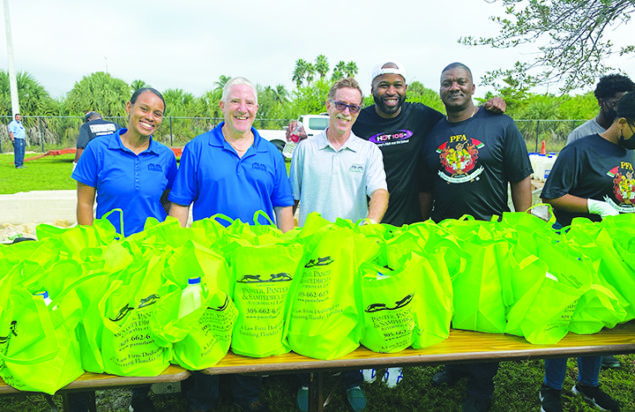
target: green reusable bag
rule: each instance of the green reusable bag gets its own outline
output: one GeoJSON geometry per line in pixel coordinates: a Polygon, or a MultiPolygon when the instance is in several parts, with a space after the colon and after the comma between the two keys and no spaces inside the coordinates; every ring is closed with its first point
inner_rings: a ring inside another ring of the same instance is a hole
{"type": "Polygon", "coordinates": [[[238,314],[233,302],[229,298],[230,280],[225,259],[215,252],[189,240],[184,246],[173,250],[167,260],[164,275],[169,280],[164,293],[150,319],[151,334],[157,344],[167,347],[172,346],[173,350],[172,362],[191,370],[198,370],[213,366],[227,354],[230,345],[233,326],[238,314]],[[179,317],[182,294],[188,278],[201,277],[201,303],[199,307],[183,317],[179,317]]]}
{"type": "MultiPolygon", "coordinates": [[[[283,242],[279,241],[263,244],[258,240],[259,245],[246,241],[234,241],[226,252],[234,282],[232,298],[239,313],[233,332],[231,348],[234,353],[252,357],[264,357],[289,352],[284,340],[284,323],[287,307],[288,294],[299,267],[303,251],[302,246],[298,241],[283,242]]],[[[265,233],[267,240],[271,241],[270,235],[265,233]]]]}
{"type": "Polygon", "coordinates": [[[541,247],[538,258],[532,261],[528,259],[526,263],[533,265],[534,270],[539,270],[540,265],[544,265],[542,270],[543,276],[528,289],[522,295],[510,309],[507,318],[508,323],[505,332],[511,334],[525,337],[530,343],[539,344],[554,344],[561,340],[567,333],[570,322],[580,298],[589,288],[591,284],[591,273],[586,262],[579,259],[564,241],[556,245],[545,244],[541,247]]]}
{"type": "Polygon", "coordinates": [[[444,246],[427,249],[423,254],[414,253],[407,263],[408,270],[413,282],[416,286],[414,304],[416,318],[412,344],[413,349],[419,349],[439,343],[449,337],[450,327],[454,312],[453,307],[453,291],[452,282],[445,262],[448,256],[452,255],[453,251],[449,250],[444,246]]]}
{"type": "Polygon", "coordinates": [[[582,296],[579,300],[568,327],[569,331],[579,334],[593,334],[598,332],[604,327],[613,328],[616,324],[624,322],[627,316],[626,310],[620,305],[618,297],[608,288],[596,283],[591,285],[589,289],[582,296]]]}
{"type": "Polygon", "coordinates": [[[75,337],[75,329],[81,318],[81,304],[71,289],[50,295],[51,302],[48,306],[40,295],[35,295],[24,286],[17,277],[20,268],[16,267],[15,271],[0,279],[0,288],[3,292],[0,301],[3,305],[3,309],[0,313],[0,376],[8,384],[20,390],[41,392],[52,394],[76,379],[84,373],[80,362],[79,346],[75,337]]]}
{"type": "Polygon", "coordinates": [[[415,324],[415,315],[412,302],[415,297],[415,288],[414,279],[406,274],[371,263],[364,263],[360,268],[361,286],[362,318],[363,330],[360,343],[370,350],[376,352],[390,353],[398,352],[407,348],[411,345],[415,324]]]}
{"type": "Polygon", "coordinates": [[[605,223],[594,223],[587,219],[579,218],[574,219],[569,231],[565,235],[568,244],[589,261],[594,261],[598,263],[598,272],[600,284],[608,288],[618,299],[621,305],[626,311],[627,315],[624,321],[635,319],[635,250],[630,249],[632,242],[632,236],[624,238],[627,228],[620,229],[621,234],[614,228],[620,223],[628,223],[632,221],[621,218],[624,215],[614,216],[605,223]],[[614,238],[615,234],[620,234],[622,238],[614,238]]]}
{"type": "Polygon", "coordinates": [[[310,213],[299,236],[304,245],[304,254],[301,262],[302,268],[298,273],[290,294],[291,303],[286,327],[287,342],[292,350],[302,355],[320,359],[333,359],[349,353],[358,347],[361,334],[360,316],[358,307],[359,289],[358,270],[361,264],[370,260],[377,255],[379,247],[377,242],[347,228],[335,226],[315,213],[310,213]]]}
{"type": "Polygon", "coordinates": [[[506,239],[496,238],[492,222],[477,221],[469,218],[456,220],[450,219],[445,220],[439,224],[454,235],[466,260],[464,266],[460,272],[451,273],[454,295],[454,314],[452,322],[453,328],[493,333],[503,333],[506,325],[506,308],[504,302],[500,273],[509,269],[509,243],[506,239]]]}
{"type": "Polygon", "coordinates": [[[84,318],[84,325],[88,338],[98,339],[105,372],[122,376],[156,376],[168,368],[171,357],[171,347],[163,347],[156,343],[151,335],[150,320],[157,303],[161,298],[168,286],[161,275],[165,265],[165,256],[159,255],[145,258],[137,257],[133,264],[117,279],[111,280],[111,284],[98,303],[98,312],[96,318],[84,318]]]}

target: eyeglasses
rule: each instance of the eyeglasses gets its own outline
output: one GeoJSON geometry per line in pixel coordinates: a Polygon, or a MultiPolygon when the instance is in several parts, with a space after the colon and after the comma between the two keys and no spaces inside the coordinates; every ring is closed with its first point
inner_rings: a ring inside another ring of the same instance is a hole
{"type": "Polygon", "coordinates": [[[619,102],[620,99],[604,99],[604,101],[609,109],[610,109],[614,110],[617,106],[619,102]]]}
{"type": "Polygon", "coordinates": [[[336,109],[341,112],[345,111],[346,108],[348,108],[351,114],[355,114],[359,112],[362,108],[360,105],[357,105],[347,104],[343,102],[338,101],[330,100],[335,106],[336,109]]]}

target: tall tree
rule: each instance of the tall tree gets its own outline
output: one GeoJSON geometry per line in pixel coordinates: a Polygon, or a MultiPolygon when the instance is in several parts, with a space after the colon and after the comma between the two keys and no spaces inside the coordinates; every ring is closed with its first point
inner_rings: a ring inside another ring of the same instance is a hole
{"type": "MultiPolygon", "coordinates": [[[[16,75],[16,80],[20,105],[20,111],[22,115],[50,115],[57,114],[59,106],[58,102],[51,98],[49,94],[41,84],[30,74],[26,72],[21,72],[16,75]]],[[[4,71],[0,71],[0,115],[11,116],[11,105],[9,81],[8,73],[4,71]]]]}
{"type": "Polygon", "coordinates": [[[498,48],[513,48],[526,43],[536,43],[540,52],[532,61],[517,61],[513,69],[500,69],[490,72],[483,79],[484,83],[497,86],[500,79],[512,77],[523,85],[546,84],[553,82],[563,82],[562,90],[567,91],[594,83],[596,78],[610,69],[605,63],[606,59],[615,54],[635,54],[635,46],[631,44],[617,48],[608,37],[611,29],[628,22],[635,9],[635,0],[499,0],[504,8],[504,17],[489,18],[500,25],[500,32],[497,36],[476,38],[471,36],[463,37],[459,41],[468,45],[482,45],[498,48]],[[536,74],[528,74],[533,69],[537,70],[536,74]]]}
{"type": "Polygon", "coordinates": [[[150,87],[150,85],[144,81],[143,80],[137,79],[138,80],[133,80],[130,85],[133,93],[138,90],[145,87],[150,87]]]}
{"type": "Polygon", "coordinates": [[[313,82],[316,71],[314,65],[311,63],[307,63],[306,70],[306,80],[308,85],[309,85],[313,82]]]}
{"type": "Polygon", "coordinates": [[[322,54],[321,54],[316,57],[314,67],[316,71],[319,75],[320,79],[324,79],[325,76],[329,70],[329,65],[326,56],[322,54]]]}
{"type": "Polygon", "coordinates": [[[75,83],[74,87],[68,94],[65,103],[66,110],[70,113],[68,114],[81,115],[90,110],[98,111],[107,117],[116,116],[126,117],[125,106],[131,95],[131,88],[125,81],[112,77],[110,74],[102,72],[96,72],[82,78],[82,80],[75,83]]]}
{"type": "Polygon", "coordinates": [[[292,79],[296,84],[296,88],[300,88],[305,77],[309,63],[303,59],[298,59],[296,62],[292,79]]]}
{"type": "Polygon", "coordinates": [[[335,66],[332,73],[331,78],[332,81],[336,81],[343,78],[346,68],[346,63],[343,61],[339,61],[335,66]]]}
{"type": "Polygon", "coordinates": [[[353,61],[349,61],[346,65],[344,69],[344,73],[345,72],[347,77],[354,77],[358,72],[358,68],[355,62],[353,61]]]}
{"type": "Polygon", "coordinates": [[[231,80],[231,77],[226,75],[220,75],[219,78],[219,80],[215,82],[215,90],[220,90],[221,92],[228,81],[231,80]]]}
{"type": "Polygon", "coordinates": [[[162,93],[166,104],[166,114],[172,116],[192,116],[193,107],[195,100],[191,93],[185,92],[181,89],[167,89],[162,93]]]}

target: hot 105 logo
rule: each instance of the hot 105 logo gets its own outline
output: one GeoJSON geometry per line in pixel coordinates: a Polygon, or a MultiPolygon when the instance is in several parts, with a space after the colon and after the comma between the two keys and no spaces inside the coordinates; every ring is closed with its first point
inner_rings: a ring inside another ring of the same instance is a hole
{"type": "Polygon", "coordinates": [[[399,130],[395,132],[384,133],[380,133],[370,137],[368,141],[378,144],[385,144],[393,142],[403,142],[403,143],[407,142],[409,138],[413,136],[413,132],[408,130],[399,130]]]}

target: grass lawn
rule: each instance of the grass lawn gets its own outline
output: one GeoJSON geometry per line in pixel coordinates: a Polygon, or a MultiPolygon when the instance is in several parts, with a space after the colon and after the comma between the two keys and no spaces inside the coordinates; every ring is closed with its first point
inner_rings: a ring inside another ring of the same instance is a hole
{"type": "MultiPolygon", "coordinates": [[[[76,182],[71,178],[72,164],[74,158],[74,154],[61,155],[57,156],[47,156],[36,160],[26,161],[24,169],[16,169],[13,165],[13,154],[0,154],[0,194],[11,194],[19,192],[24,192],[36,190],[74,190],[76,187],[76,182]]],[[[25,159],[40,155],[40,153],[27,153],[25,159]]]]}

